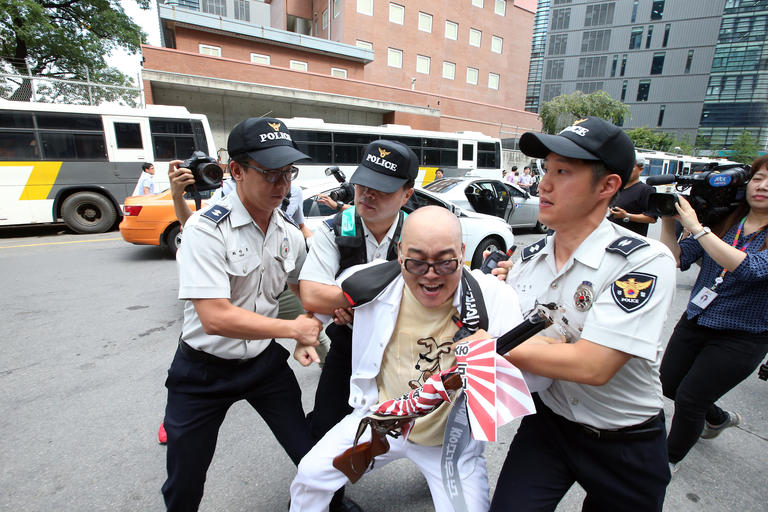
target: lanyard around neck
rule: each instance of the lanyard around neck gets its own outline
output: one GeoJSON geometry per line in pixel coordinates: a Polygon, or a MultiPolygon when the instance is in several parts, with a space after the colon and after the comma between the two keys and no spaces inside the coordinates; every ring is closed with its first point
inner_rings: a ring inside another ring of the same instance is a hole
{"type": "MultiPolygon", "coordinates": [[[[745,216],[740,222],[733,240],[732,246],[737,249],[737,245],[745,224],[747,216],[745,216]]],[[[746,253],[746,250],[752,242],[765,228],[765,226],[752,234],[749,238],[739,250],[746,253]]],[[[715,284],[710,288],[714,291],[718,285],[722,283],[724,277],[727,272],[727,268],[723,268],[719,276],[715,280],[715,284]]]]}

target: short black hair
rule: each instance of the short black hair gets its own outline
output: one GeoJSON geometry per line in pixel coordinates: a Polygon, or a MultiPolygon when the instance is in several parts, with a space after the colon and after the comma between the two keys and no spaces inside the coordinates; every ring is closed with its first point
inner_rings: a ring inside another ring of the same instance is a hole
{"type": "Polygon", "coordinates": [[[146,162],[142,164],[142,171],[146,171],[148,168],[153,167],[153,164],[148,162],[146,162]]]}

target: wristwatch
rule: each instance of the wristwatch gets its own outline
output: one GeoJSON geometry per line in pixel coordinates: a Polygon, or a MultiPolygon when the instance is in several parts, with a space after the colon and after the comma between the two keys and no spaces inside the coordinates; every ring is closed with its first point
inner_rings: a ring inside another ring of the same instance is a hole
{"type": "Polygon", "coordinates": [[[693,239],[696,240],[707,234],[711,233],[711,229],[709,227],[703,226],[701,230],[697,233],[693,235],[693,239]]]}
{"type": "Polygon", "coordinates": [[[341,211],[344,204],[342,201],[337,201],[336,204],[336,209],[339,211],[341,211]]]}
{"type": "Polygon", "coordinates": [[[621,220],[626,223],[630,222],[630,214],[626,214],[628,215],[621,220]]]}

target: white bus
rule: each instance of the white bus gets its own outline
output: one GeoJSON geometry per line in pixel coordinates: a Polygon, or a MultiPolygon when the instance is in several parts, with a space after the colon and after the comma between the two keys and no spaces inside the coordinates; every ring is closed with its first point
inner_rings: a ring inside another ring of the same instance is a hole
{"type": "Polygon", "coordinates": [[[168,187],[168,161],[175,159],[186,159],[197,149],[215,157],[216,151],[207,118],[203,115],[189,113],[185,107],[150,105],[141,109],[107,105],[91,106],[0,101],[0,226],[56,222],[61,219],[74,231],[82,233],[105,232],[117,225],[121,217],[123,200],[133,193],[140,175],[143,161],[155,164],[155,183],[160,190],[168,187]]]}
{"type": "Polygon", "coordinates": [[[501,178],[501,140],[478,132],[443,132],[416,130],[404,125],[390,125],[374,126],[325,123],[322,119],[302,118],[281,119],[290,130],[294,140],[301,151],[310,156],[312,160],[298,163],[300,170],[298,181],[303,183],[323,178],[326,167],[337,166],[349,177],[362,160],[365,147],[374,140],[383,139],[398,141],[410,147],[419,158],[420,168],[417,185],[425,184],[434,180],[437,168],[444,170],[445,177],[465,175],[469,173],[489,174],[501,178]]]}
{"type": "Polygon", "coordinates": [[[722,165],[738,163],[722,158],[698,157],[638,148],[636,148],[636,156],[645,158],[649,163],[646,165],[641,176],[645,177],[669,174],[687,175],[700,169],[711,163],[717,163],[722,165]]]}

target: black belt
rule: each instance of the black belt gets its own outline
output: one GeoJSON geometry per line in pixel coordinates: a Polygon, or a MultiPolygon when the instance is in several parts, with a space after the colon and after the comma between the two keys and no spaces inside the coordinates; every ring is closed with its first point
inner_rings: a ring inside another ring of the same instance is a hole
{"type": "Polygon", "coordinates": [[[610,441],[648,440],[653,438],[664,432],[664,414],[662,409],[658,414],[639,424],[612,430],[600,429],[587,425],[570,421],[563,418],[567,422],[575,426],[584,434],[594,439],[610,441]]]}
{"type": "Polygon", "coordinates": [[[180,338],[179,343],[179,349],[187,358],[199,362],[203,362],[223,366],[239,366],[250,362],[255,358],[241,359],[224,359],[200,350],[195,349],[182,340],[180,338]]]}

